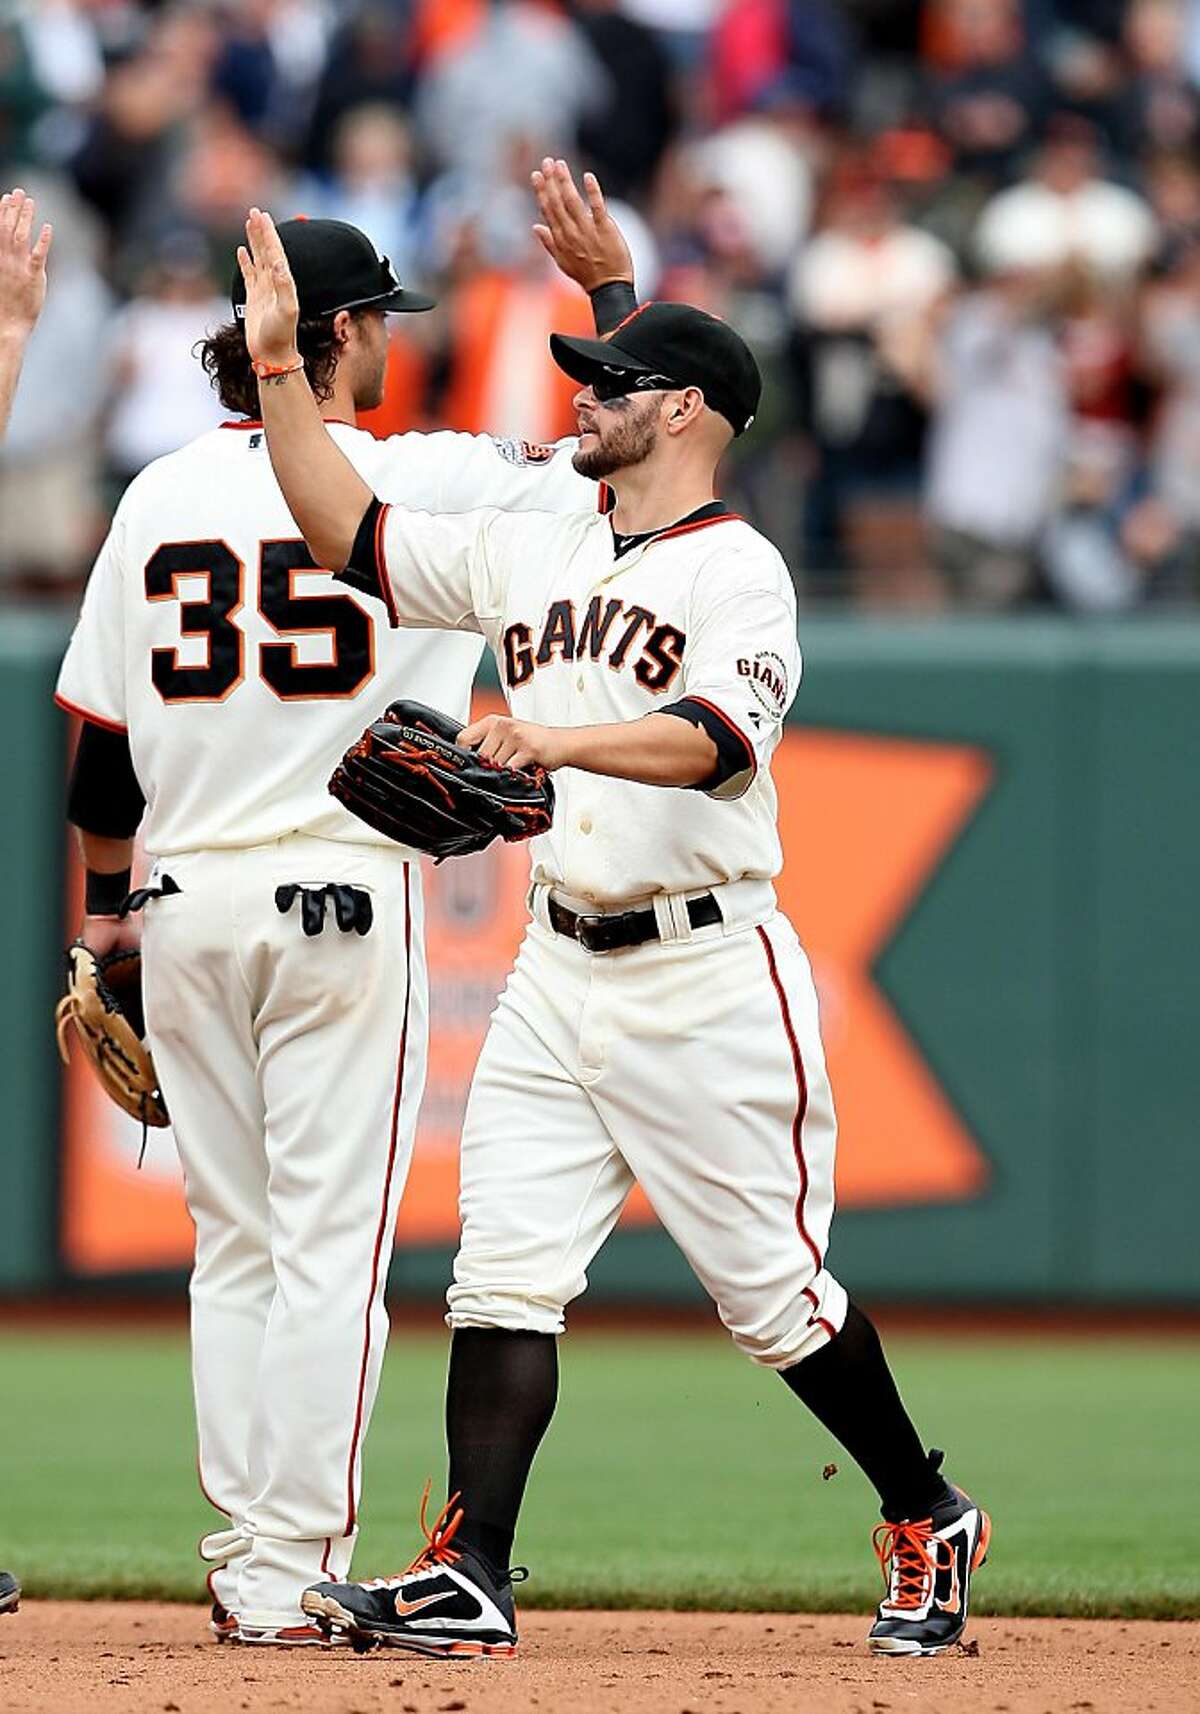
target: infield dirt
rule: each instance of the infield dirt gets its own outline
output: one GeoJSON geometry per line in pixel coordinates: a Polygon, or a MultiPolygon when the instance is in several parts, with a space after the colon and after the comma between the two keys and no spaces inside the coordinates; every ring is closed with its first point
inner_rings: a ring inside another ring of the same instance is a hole
{"type": "Polygon", "coordinates": [[[929,1661],[880,1661],[865,1652],[863,1616],[609,1612],[530,1612],[522,1620],[522,1654],[516,1661],[437,1663],[391,1651],[360,1658],[347,1651],[257,1649],[215,1644],[206,1633],[206,1610],[176,1605],[30,1602],[0,1627],[0,1708],[7,1714],[312,1714],[747,1714],[1118,1714],[1187,1714],[1200,1708],[1200,1622],[981,1619],[971,1625],[967,1647],[929,1661]]]}

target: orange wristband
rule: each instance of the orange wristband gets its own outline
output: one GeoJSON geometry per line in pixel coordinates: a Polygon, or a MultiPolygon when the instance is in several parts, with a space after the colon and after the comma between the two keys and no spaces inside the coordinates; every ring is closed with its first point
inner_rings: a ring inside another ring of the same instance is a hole
{"type": "Polygon", "coordinates": [[[255,374],[260,380],[283,376],[300,371],[304,366],[304,361],[302,357],[298,356],[292,364],[281,366],[273,366],[260,359],[255,359],[252,364],[255,374]]]}

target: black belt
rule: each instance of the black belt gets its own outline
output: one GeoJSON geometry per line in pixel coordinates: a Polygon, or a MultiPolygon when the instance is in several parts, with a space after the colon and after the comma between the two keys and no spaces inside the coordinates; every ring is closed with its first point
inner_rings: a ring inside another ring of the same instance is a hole
{"type": "MultiPolygon", "coordinates": [[[[547,905],[550,926],[558,933],[575,940],[587,950],[594,953],[609,952],[636,946],[660,938],[656,912],[651,908],[642,908],[614,914],[580,914],[562,905],[549,895],[547,905]]],[[[693,929],[715,925],[722,921],[721,910],[712,892],[687,901],[687,913],[693,929]]]]}

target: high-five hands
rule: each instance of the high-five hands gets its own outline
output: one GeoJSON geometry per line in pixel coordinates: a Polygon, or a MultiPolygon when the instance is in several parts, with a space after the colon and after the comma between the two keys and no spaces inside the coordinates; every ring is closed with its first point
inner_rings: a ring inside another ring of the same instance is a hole
{"type": "Polygon", "coordinates": [[[548,158],[530,175],[543,223],[534,224],[533,232],[562,273],[589,292],[614,281],[634,282],[634,269],[631,254],[621,230],[608,211],[598,180],[589,172],[582,176],[586,201],[577,188],[565,160],[548,158]]]}
{"type": "Polygon", "coordinates": [[[52,227],[44,223],[31,246],[35,202],[20,188],[15,188],[0,197],[0,333],[24,339],[36,324],[44,303],[46,290],[46,262],[52,239],[52,227]]]}
{"type": "Polygon", "coordinates": [[[287,368],[299,361],[296,342],[299,313],[297,290],[283,246],[271,216],[256,207],[250,210],[246,223],[247,245],[238,247],[237,258],[246,287],[245,328],[248,349],[253,360],[277,368],[287,368]]]}

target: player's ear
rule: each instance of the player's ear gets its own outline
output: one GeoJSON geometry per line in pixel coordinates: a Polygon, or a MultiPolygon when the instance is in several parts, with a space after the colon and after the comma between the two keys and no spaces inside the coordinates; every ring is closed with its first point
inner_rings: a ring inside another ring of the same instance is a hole
{"type": "Polygon", "coordinates": [[[334,343],[341,351],[348,344],[350,330],[353,324],[353,318],[350,312],[346,310],[338,310],[334,316],[333,325],[334,343]]]}
{"type": "Polygon", "coordinates": [[[689,387],[671,395],[666,418],[666,425],[668,432],[677,433],[691,425],[704,411],[705,404],[702,392],[698,388],[689,387]]]}

